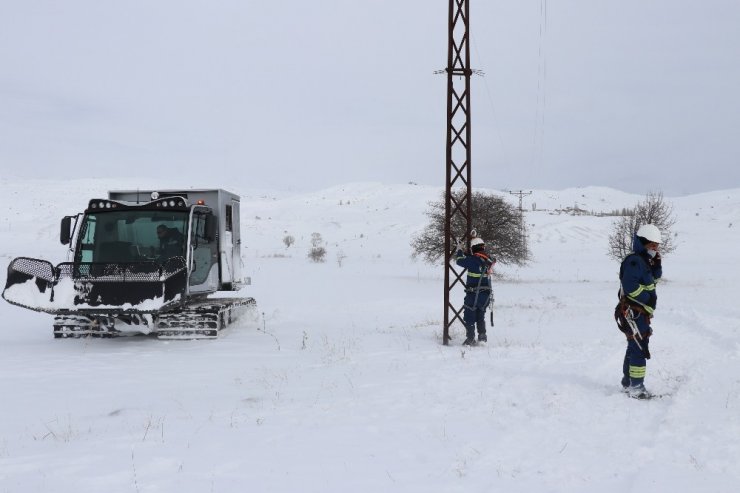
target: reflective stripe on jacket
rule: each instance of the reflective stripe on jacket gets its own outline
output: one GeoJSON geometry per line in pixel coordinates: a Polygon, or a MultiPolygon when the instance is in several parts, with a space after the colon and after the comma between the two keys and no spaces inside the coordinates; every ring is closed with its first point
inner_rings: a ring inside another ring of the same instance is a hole
{"type": "Polygon", "coordinates": [[[626,257],[622,262],[620,269],[620,279],[624,297],[625,295],[628,301],[644,309],[648,315],[652,315],[656,307],[657,301],[656,285],[658,280],[662,275],[662,269],[659,267],[652,267],[649,261],[649,257],[644,246],[635,236],[633,239],[633,248],[634,252],[626,257]]]}
{"type": "Polygon", "coordinates": [[[471,288],[490,288],[490,280],[489,276],[491,272],[493,263],[488,256],[482,253],[467,255],[461,250],[458,250],[456,254],[456,264],[461,267],[467,269],[466,287],[471,288]]]}

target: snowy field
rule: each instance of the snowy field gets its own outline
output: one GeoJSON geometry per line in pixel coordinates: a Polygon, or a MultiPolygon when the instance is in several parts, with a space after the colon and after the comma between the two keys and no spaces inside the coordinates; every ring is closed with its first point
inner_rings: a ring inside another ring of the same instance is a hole
{"type": "MultiPolygon", "coordinates": [[[[218,185],[242,195],[243,260],[257,311],[211,341],[161,341],[149,338],[54,340],[50,317],[0,302],[0,492],[422,492],[736,492],[740,486],[740,254],[740,189],[670,199],[677,217],[675,253],[665,257],[646,385],[651,391],[671,395],[651,401],[632,401],[619,392],[625,342],[611,318],[616,299],[618,264],[605,255],[612,217],[571,216],[555,210],[574,206],[599,213],[632,206],[643,197],[602,188],[538,191],[525,199],[534,261],[525,268],[501,267],[496,287],[495,325],[486,348],[462,348],[462,327],[454,328],[452,346],[442,346],[443,268],[410,260],[409,238],[426,223],[427,202],[437,198],[440,191],[425,186],[372,184],[349,184],[309,194],[272,193],[218,185]],[[318,264],[306,259],[314,231],[326,240],[327,262],[318,264]],[[297,241],[287,249],[282,241],[287,234],[297,241]]],[[[59,218],[82,210],[91,196],[103,197],[109,188],[178,187],[184,184],[102,180],[55,182],[0,179],[0,282],[5,285],[5,265],[19,255],[65,261],[65,248],[58,243],[59,218]]]]}

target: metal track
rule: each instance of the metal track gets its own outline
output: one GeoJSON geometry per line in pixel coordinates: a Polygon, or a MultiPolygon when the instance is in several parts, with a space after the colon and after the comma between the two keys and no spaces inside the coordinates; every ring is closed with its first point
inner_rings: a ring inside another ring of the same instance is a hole
{"type": "Polygon", "coordinates": [[[218,332],[235,321],[248,310],[256,304],[254,298],[225,298],[223,299],[214,299],[187,306],[181,309],[159,315],[155,323],[155,333],[159,339],[202,339],[218,337],[218,332]]]}
{"type": "Polygon", "coordinates": [[[109,337],[129,336],[137,333],[144,334],[155,334],[159,339],[172,340],[210,339],[217,338],[220,331],[230,325],[246,312],[256,305],[254,298],[222,298],[193,303],[170,312],[148,315],[89,316],[77,314],[57,315],[54,320],[54,338],[109,337]],[[116,324],[124,323],[129,330],[123,331],[116,329],[116,324]],[[141,326],[141,331],[136,330],[137,325],[141,326]]]}
{"type": "Polygon", "coordinates": [[[114,328],[115,320],[110,317],[99,317],[93,318],[83,315],[71,315],[58,315],[54,317],[53,333],[55,338],[105,337],[115,337],[121,334],[114,328]]]}

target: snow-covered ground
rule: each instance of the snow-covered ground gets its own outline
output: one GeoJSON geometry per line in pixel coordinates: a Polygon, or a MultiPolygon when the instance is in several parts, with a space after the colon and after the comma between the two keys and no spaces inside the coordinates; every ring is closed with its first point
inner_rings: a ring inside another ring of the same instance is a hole
{"type": "MultiPolygon", "coordinates": [[[[646,386],[669,397],[650,401],[629,400],[618,391],[625,342],[611,319],[616,298],[618,265],[605,255],[612,218],[555,213],[569,206],[603,213],[635,204],[641,197],[603,188],[537,191],[525,200],[534,260],[527,268],[500,268],[505,278],[496,283],[495,323],[486,348],[461,348],[461,327],[454,328],[452,346],[441,346],[443,268],[410,260],[409,238],[426,223],[425,210],[441,191],[416,185],[349,184],[305,195],[222,187],[242,194],[243,259],[258,310],[212,341],[162,341],[150,338],[54,340],[50,316],[0,304],[0,492],[419,492],[735,492],[740,484],[740,250],[740,189],[667,199],[676,207],[676,252],[665,258],[646,386]],[[328,250],[326,263],[311,263],[307,257],[312,233],[320,233],[328,250]],[[282,241],[287,234],[297,239],[288,249],[282,241]]],[[[5,284],[5,264],[18,255],[64,261],[66,253],[57,238],[60,217],[82,210],[91,196],[103,197],[108,188],[178,187],[184,184],[102,180],[51,182],[0,179],[0,283],[5,284]]]]}

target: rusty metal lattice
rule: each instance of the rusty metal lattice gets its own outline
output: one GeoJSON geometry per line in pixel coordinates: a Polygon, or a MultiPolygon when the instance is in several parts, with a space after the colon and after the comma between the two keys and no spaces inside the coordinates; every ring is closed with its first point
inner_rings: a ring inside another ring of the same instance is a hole
{"type": "Polygon", "coordinates": [[[457,306],[450,298],[450,294],[457,285],[464,285],[464,271],[453,264],[453,252],[457,238],[453,238],[452,225],[465,223],[466,227],[463,240],[468,241],[472,227],[471,208],[471,136],[470,113],[470,78],[473,72],[470,67],[469,32],[469,0],[449,0],[448,60],[446,71],[447,77],[447,122],[445,211],[445,275],[443,344],[447,345],[450,339],[449,328],[456,320],[462,322],[462,299],[457,306]],[[461,193],[453,195],[455,189],[461,189],[461,193]]]}

